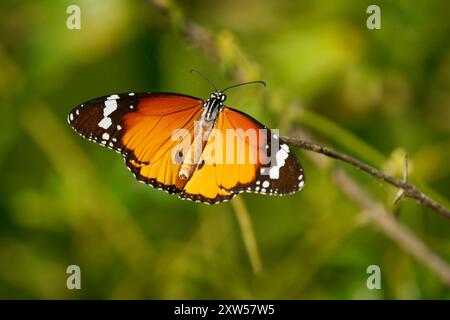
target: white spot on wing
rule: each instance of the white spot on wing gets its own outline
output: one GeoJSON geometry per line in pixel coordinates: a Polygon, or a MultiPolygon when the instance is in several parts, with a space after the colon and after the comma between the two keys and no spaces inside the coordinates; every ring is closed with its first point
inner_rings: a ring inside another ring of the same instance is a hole
{"type": "Polygon", "coordinates": [[[107,117],[105,118],[103,118],[98,124],[98,126],[104,129],[108,129],[112,123],[112,122],[111,118],[107,117]]]}
{"type": "Polygon", "coordinates": [[[104,117],[106,117],[108,116],[117,109],[117,101],[113,100],[106,100],[105,103],[105,108],[103,109],[103,113],[104,117]]]}
{"type": "MultiPolygon", "coordinates": [[[[112,123],[112,119],[108,116],[117,109],[117,104],[116,100],[107,100],[104,102],[105,106],[103,110],[103,117],[98,124],[98,126],[104,128],[104,129],[108,129],[112,123]]],[[[110,99],[116,99],[113,97],[117,96],[118,99],[118,95],[113,95],[107,98],[110,99]]]]}
{"type": "Polygon", "coordinates": [[[289,147],[285,144],[283,144],[276,154],[276,165],[272,166],[269,171],[270,178],[273,179],[278,179],[279,177],[279,171],[285,164],[285,160],[288,158],[289,154],[289,147]]]}
{"type": "Polygon", "coordinates": [[[110,137],[108,133],[104,132],[106,133],[103,133],[102,138],[105,140],[109,140],[110,137]]]}
{"type": "Polygon", "coordinates": [[[264,181],[262,185],[264,189],[265,188],[268,188],[270,184],[269,181],[265,180],[267,181],[264,181]]]}

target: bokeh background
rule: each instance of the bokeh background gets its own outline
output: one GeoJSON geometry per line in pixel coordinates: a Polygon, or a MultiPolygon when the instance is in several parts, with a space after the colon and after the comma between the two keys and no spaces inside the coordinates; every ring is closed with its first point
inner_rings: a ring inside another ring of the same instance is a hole
{"type": "Polygon", "coordinates": [[[416,1],[231,1],[224,2],[195,0],[182,2],[106,0],[95,1],[5,0],[0,5],[0,298],[56,299],[165,299],[169,298],[296,299],[449,299],[449,289],[438,276],[375,226],[360,207],[343,192],[330,173],[340,167],[443,260],[450,262],[450,221],[406,198],[397,205],[392,204],[397,190],[343,164],[305,151],[297,150],[307,173],[307,185],[301,193],[282,198],[248,194],[239,196],[237,202],[210,206],[190,203],[135,182],[118,155],[77,136],[66,123],[66,115],[75,106],[91,98],[117,92],[172,91],[207,98],[211,89],[203,79],[188,72],[191,67],[199,68],[221,87],[243,80],[266,80],[268,88],[247,86],[229,92],[228,104],[245,112],[285,134],[298,134],[358,158],[401,178],[404,153],[408,154],[411,181],[448,208],[450,196],[450,3],[444,0],[416,1]],[[66,289],[66,267],[72,264],[81,266],[83,290],[66,289]],[[381,6],[381,30],[366,29],[366,7],[372,3],[381,6]],[[366,267],[379,264],[382,274],[382,290],[368,290],[366,267]],[[68,30],[66,8],[73,3],[81,7],[81,30],[68,30]],[[197,26],[211,37],[213,48],[196,34],[197,26]],[[195,26],[193,35],[182,31],[195,26]]]}

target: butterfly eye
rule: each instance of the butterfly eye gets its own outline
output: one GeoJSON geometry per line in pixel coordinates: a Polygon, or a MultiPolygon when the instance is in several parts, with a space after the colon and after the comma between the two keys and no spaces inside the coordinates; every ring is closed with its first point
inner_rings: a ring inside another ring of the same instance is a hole
{"type": "Polygon", "coordinates": [[[226,95],[225,94],[221,94],[220,99],[222,102],[226,100],[226,95]]]}

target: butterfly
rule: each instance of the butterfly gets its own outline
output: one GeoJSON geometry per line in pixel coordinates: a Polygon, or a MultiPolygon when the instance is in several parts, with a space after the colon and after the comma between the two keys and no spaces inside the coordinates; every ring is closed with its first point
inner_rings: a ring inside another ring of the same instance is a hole
{"type": "Polygon", "coordinates": [[[177,194],[180,198],[208,204],[214,204],[229,200],[241,192],[248,192],[281,196],[297,192],[304,187],[305,178],[302,166],[295,155],[286,143],[265,126],[247,114],[224,105],[226,98],[225,91],[233,86],[220,91],[216,89],[207,100],[176,93],[155,92],[114,94],[93,99],[78,105],[68,115],[68,124],[83,137],[114,150],[123,156],[127,167],[139,181],[172,194],[177,194]]]}

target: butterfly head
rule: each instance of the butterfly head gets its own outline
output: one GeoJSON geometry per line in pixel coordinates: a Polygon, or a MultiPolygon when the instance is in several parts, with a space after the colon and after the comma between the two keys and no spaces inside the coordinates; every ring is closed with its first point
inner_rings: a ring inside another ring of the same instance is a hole
{"type": "Polygon", "coordinates": [[[216,91],[211,94],[210,99],[214,99],[220,101],[220,102],[224,102],[226,99],[226,95],[222,92],[220,92],[216,91]]]}

